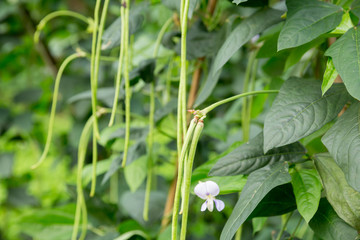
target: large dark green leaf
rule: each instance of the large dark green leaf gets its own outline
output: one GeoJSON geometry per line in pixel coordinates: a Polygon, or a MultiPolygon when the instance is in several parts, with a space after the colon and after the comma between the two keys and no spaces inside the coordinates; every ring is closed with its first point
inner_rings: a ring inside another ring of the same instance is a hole
{"type": "Polygon", "coordinates": [[[281,215],[287,213],[296,209],[296,203],[292,185],[290,183],[278,186],[273,189],[264,197],[251,214],[248,218],[274,216],[281,215]]]}
{"type": "Polygon", "coordinates": [[[299,171],[295,170],[291,173],[292,179],[292,185],[294,189],[294,193],[296,198],[296,202],[299,213],[303,216],[307,223],[309,222],[316,212],[318,207],[321,195],[322,186],[317,174],[315,170],[311,169],[312,170],[303,169],[299,171]]]}
{"type": "Polygon", "coordinates": [[[221,47],[215,58],[214,63],[213,63],[207,79],[198,96],[195,103],[195,107],[199,105],[206,100],[213,90],[216,85],[220,75],[221,69],[226,62],[247,42],[253,37],[257,34],[263,31],[270,26],[277,23],[281,21],[281,16],[282,12],[274,9],[267,8],[257,12],[241,22],[231,33],[221,47]]]}
{"type": "Polygon", "coordinates": [[[291,0],[289,4],[287,5],[289,10],[295,12],[288,17],[284,26],[280,34],[278,45],[278,50],[299,46],[308,42],[312,40],[325,33],[330,31],[338,26],[341,21],[343,13],[341,7],[328,3],[315,0],[311,2],[310,1],[306,4],[300,7],[296,5],[296,10],[291,10],[291,2],[294,1],[300,2],[297,0],[291,0]]]}
{"type": "Polygon", "coordinates": [[[263,133],[261,133],[247,143],[246,143],[237,148],[225,156],[218,160],[214,167],[210,171],[209,175],[218,176],[224,176],[242,174],[248,174],[254,171],[267,165],[272,164],[279,161],[283,161],[296,162],[301,160],[306,151],[304,147],[298,142],[278,148],[275,148],[264,154],[263,147],[263,133]]]}
{"type": "Polygon", "coordinates": [[[291,181],[291,177],[288,172],[288,164],[284,162],[279,162],[272,165],[267,166],[256,171],[249,175],[247,182],[233,211],[231,215],[225,225],[221,234],[220,240],[227,240],[232,238],[235,234],[238,229],[250,215],[263,198],[269,193],[269,191],[278,186],[287,183],[291,181]]]}
{"type": "MultiPolygon", "coordinates": [[[[324,188],[326,192],[326,196],[328,200],[336,212],[343,220],[356,229],[360,231],[360,193],[356,191],[351,187],[350,187],[346,181],[344,174],[339,167],[328,153],[325,153],[316,155],[315,164],[316,168],[320,174],[324,188]]],[[[352,167],[356,168],[356,164],[352,167]]]]}
{"type": "Polygon", "coordinates": [[[319,238],[329,240],[349,240],[356,239],[357,234],[356,230],[351,227],[338,216],[329,203],[325,198],[321,198],[318,210],[314,216],[311,220],[309,224],[312,229],[319,238]]]}
{"type": "Polygon", "coordinates": [[[327,133],[323,136],[322,141],[329,151],[335,160],[338,165],[344,173],[348,183],[355,189],[360,192],[360,132],[359,128],[360,106],[360,102],[355,102],[357,103],[352,104],[327,133]]]}
{"type": "Polygon", "coordinates": [[[360,18],[360,0],[354,0],[351,6],[351,12],[359,18],[360,18]]]}
{"type": "Polygon", "coordinates": [[[349,99],[347,92],[343,84],[336,84],[331,88],[322,97],[321,86],[321,82],[314,80],[298,78],[293,77],[285,81],[269,112],[266,117],[264,127],[264,151],[266,152],[271,149],[289,144],[309,135],[319,129],[328,122],[335,118],[349,99]]]}
{"type": "Polygon", "coordinates": [[[236,51],[253,37],[257,34],[261,32],[270,26],[281,21],[281,16],[282,12],[280,11],[269,8],[258,11],[254,14],[248,18],[242,21],[231,33],[221,47],[214,61],[213,67],[215,72],[222,68],[222,67],[232,56],[236,51]]]}
{"type": "Polygon", "coordinates": [[[332,59],[335,67],[337,71],[341,77],[349,93],[356,99],[360,100],[360,44],[360,28],[353,28],[349,30],[333,44],[331,46],[325,53],[326,56],[330,56],[332,59]]]}

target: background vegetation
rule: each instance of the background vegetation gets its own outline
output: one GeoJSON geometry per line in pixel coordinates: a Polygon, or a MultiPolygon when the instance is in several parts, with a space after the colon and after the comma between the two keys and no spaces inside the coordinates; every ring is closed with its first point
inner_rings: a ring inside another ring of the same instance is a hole
{"type": "MultiPolygon", "coordinates": [[[[186,74],[181,74],[183,65],[181,52],[182,14],[179,0],[132,1],[127,5],[118,1],[110,1],[106,10],[105,29],[102,38],[98,78],[94,77],[94,68],[91,64],[94,23],[95,1],[87,0],[58,1],[48,0],[5,0],[0,3],[0,239],[8,240],[31,239],[57,240],[84,238],[89,240],[124,239],[171,239],[171,217],[178,169],[179,145],[178,120],[178,96],[182,99],[179,84],[186,77],[186,103],[181,109],[203,109],[219,101],[245,92],[275,90],[275,94],[256,94],[220,105],[205,116],[203,133],[198,141],[191,179],[187,239],[335,239],[357,239],[360,230],[359,133],[359,32],[360,2],[349,0],[318,1],[276,0],[190,0],[187,27],[186,74]],[[224,211],[200,212],[202,200],[192,193],[196,183],[213,180],[221,187],[219,198],[225,202],[224,211]],[[126,41],[121,37],[124,21],[119,13],[130,7],[128,57],[125,56],[122,82],[116,99],[118,104],[114,125],[108,126],[116,90],[114,82],[118,73],[118,58],[120,49],[126,41]],[[94,88],[94,78],[97,86],[99,138],[91,141],[91,131],[80,138],[88,119],[95,114],[91,100],[94,88]],[[54,124],[51,128],[50,112],[53,103],[54,81],[65,59],[74,53],[76,58],[67,65],[61,78],[54,124]],[[49,151],[41,165],[34,169],[45,147],[49,129],[54,129],[49,151]],[[126,166],[122,166],[126,150],[127,118],[131,119],[129,145],[126,166]],[[38,26],[47,14],[62,10],[66,12],[38,26]],[[93,156],[98,160],[95,169],[96,189],[93,185],[93,156]],[[81,14],[85,19],[68,15],[69,11],[81,14]],[[129,59],[129,77],[126,73],[126,59],[129,59]],[[80,224],[78,235],[75,229],[76,223],[80,224]],[[83,170],[81,153],[85,154],[83,170]],[[125,99],[131,95],[131,105],[125,99]],[[149,207],[146,218],[146,201],[149,207]]],[[[189,114],[180,121],[189,123],[193,116],[189,114]]]]}

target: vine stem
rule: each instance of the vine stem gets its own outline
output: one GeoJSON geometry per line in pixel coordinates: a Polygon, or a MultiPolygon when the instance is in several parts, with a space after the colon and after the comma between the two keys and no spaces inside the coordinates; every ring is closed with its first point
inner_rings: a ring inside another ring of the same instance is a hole
{"type": "Polygon", "coordinates": [[[62,76],[65,69],[70,62],[77,58],[84,57],[86,55],[82,52],[77,52],[67,57],[63,62],[60,67],[55,80],[51,110],[49,122],[49,126],[44,150],[40,158],[37,163],[36,163],[30,168],[34,169],[41,165],[42,163],[45,159],[49,151],[50,146],[52,138],[56,111],[58,95],[60,82],[62,76]]]}
{"type": "Polygon", "coordinates": [[[192,172],[192,168],[195,155],[198,142],[202,131],[204,127],[203,121],[200,119],[195,128],[188,156],[185,170],[184,183],[184,188],[182,216],[182,223],[180,236],[180,240],[185,240],[186,238],[187,223],[188,215],[189,204],[190,188],[192,172]]]}
{"type": "Polygon", "coordinates": [[[129,145],[130,135],[130,109],[131,91],[130,87],[129,70],[129,60],[130,62],[129,55],[129,16],[130,0],[126,0],[125,3],[125,29],[124,44],[125,66],[125,70],[124,74],[125,80],[125,129],[126,127],[125,136],[124,152],[123,156],[122,167],[126,167],[126,163],[129,145]]]}
{"type": "Polygon", "coordinates": [[[260,94],[278,93],[280,91],[278,90],[260,90],[258,91],[253,91],[240,94],[224,99],[213,104],[207,107],[200,111],[202,115],[205,115],[211,111],[215,108],[223,104],[233,101],[242,97],[250,96],[260,94]]]}
{"type": "Polygon", "coordinates": [[[121,37],[120,50],[118,62],[118,68],[116,77],[115,92],[112,111],[109,124],[108,125],[109,127],[113,125],[115,118],[118,101],[119,93],[120,92],[121,78],[122,67],[124,55],[124,44],[123,44],[125,40],[125,23],[124,19],[125,19],[124,13],[125,15],[125,10],[123,5],[122,4],[120,9],[121,19],[121,37]]]}
{"type": "Polygon", "coordinates": [[[66,16],[73,17],[82,21],[88,24],[90,29],[93,27],[93,19],[85,17],[85,16],[76,12],[71,11],[67,10],[59,10],[61,11],[56,11],[51,13],[47,15],[41,20],[37,26],[36,30],[34,34],[34,42],[37,43],[39,42],[41,30],[45,27],[48,22],[53,19],[60,16],[66,16]]]}
{"type": "MultiPolygon", "coordinates": [[[[143,214],[143,220],[148,221],[149,206],[153,171],[152,172],[153,164],[153,149],[154,135],[155,121],[154,117],[155,113],[155,80],[150,85],[150,93],[149,126],[148,145],[148,149],[147,180],[145,194],[143,214]]],[[[153,56],[156,60],[158,53],[160,47],[161,41],[167,29],[172,22],[172,18],[169,18],[161,28],[155,43],[155,46],[153,56]]]]}

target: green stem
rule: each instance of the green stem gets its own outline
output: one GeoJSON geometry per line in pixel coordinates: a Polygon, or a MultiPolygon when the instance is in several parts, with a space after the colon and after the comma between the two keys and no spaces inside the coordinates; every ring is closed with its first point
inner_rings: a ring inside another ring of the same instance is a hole
{"type": "Polygon", "coordinates": [[[301,223],[303,218],[301,216],[294,230],[289,239],[290,240],[295,236],[296,232],[298,229],[301,223]]]}
{"type": "Polygon", "coordinates": [[[186,239],[186,235],[187,225],[189,203],[190,189],[192,172],[192,168],[195,155],[198,142],[199,139],[204,126],[202,120],[199,120],[194,131],[194,133],[190,148],[189,153],[188,159],[186,165],[185,174],[184,178],[185,178],[184,194],[183,198],[184,205],[182,219],[182,224],[180,236],[180,240],[184,240],[186,239]]]}
{"type": "Polygon", "coordinates": [[[93,90],[93,96],[92,96],[94,99],[93,106],[94,126],[93,124],[94,129],[94,133],[97,139],[101,138],[100,137],[98,125],[98,122],[96,114],[97,98],[97,91],[99,75],[100,58],[101,52],[102,35],[103,35],[104,28],[107,15],[108,6],[109,4],[109,0],[105,0],[104,3],[103,7],[97,36],[96,49],[94,65],[94,69],[93,90]]]}
{"type": "Polygon", "coordinates": [[[97,159],[98,155],[97,148],[97,140],[95,134],[93,134],[92,141],[93,152],[92,153],[92,181],[91,185],[90,196],[93,197],[95,193],[96,187],[96,173],[97,159]]]}
{"type": "MultiPolygon", "coordinates": [[[[249,120],[250,120],[247,115],[248,115],[248,107],[249,107],[247,98],[243,98],[242,111],[242,115],[241,113],[242,119],[243,141],[247,142],[249,139],[249,132],[250,126],[249,120]]],[[[249,90],[249,83],[251,80],[251,74],[256,55],[256,54],[253,50],[251,53],[250,51],[249,61],[246,70],[245,77],[244,81],[243,92],[248,92],[249,90]]]]}
{"type": "MultiPolygon", "coordinates": [[[[144,204],[143,217],[145,221],[148,221],[148,217],[150,198],[153,170],[152,172],[153,164],[153,149],[154,133],[155,119],[154,121],[155,107],[155,84],[154,80],[151,84],[150,93],[150,102],[149,121],[148,154],[147,177],[147,181],[146,186],[144,204]]],[[[170,17],[162,27],[158,35],[155,45],[153,56],[156,58],[158,54],[159,49],[161,42],[166,30],[170,25],[172,21],[170,17]]]]}
{"type": "Polygon", "coordinates": [[[116,113],[117,106],[118,102],[118,98],[120,90],[121,80],[121,76],[124,53],[124,46],[123,42],[126,40],[124,40],[125,32],[125,20],[124,22],[125,15],[124,17],[125,10],[123,6],[121,6],[120,15],[121,13],[121,37],[120,50],[118,62],[118,67],[116,79],[115,95],[114,98],[112,111],[109,124],[109,127],[113,125],[116,113]]]}
{"type": "Polygon", "coordinates": [[[280,91],[278,90],[261,90],[257,91],[254,91],[240,94],[224,99],[213,104],[207,107],[200,111],[203,114],[201,115],[205,115],[212,110],[217,107],[221,105],[235,100],[243,97],[255,95],[260,94],[278,93],[280,91]]]}
{"type": "Polygon", "coordinates": [[[125,128],[126,126],[125,137],[124,152],[123,156],[122,167],[126,167],[126,163],[129,145],[130,137],[130,111],[131,91],[130,87],[129,70],[129,60],[130,62],[129,55],[129,18],[130,0],[126,0],[125,2],[126,6],[125,11],[125,34],[124,38],[125,38],[124,44],[125,64],[125,70],[124,74],[125,80],[125,128]]]}
{"type": "Polygon", "coordinates": [[[235,236],[235,240],[241,240],[242,230],[242,224],[238,229],[235,236]]]}
{"type": "MultiPolygon", "coordinates": [[[[82,172],[84,164],[88,140],[89,140],[91,132],[91,126],[92,128],[94,118],[90,117],[88,121],[86,123],[81,134],[79,143],[78,154],[78,158],[77,181],[77,202],[76,209],[75,218],[72,236],[71,240],[76,240],[80,223],[81,214],[83,214],[83,225],[84,223],[84,214],[86,214],[86,209],[83,192],[82,185],[82,172]],[[85,208],[85,213],[84,211],[85,208]]],[[[83,231],[81,235],[85,237],[86,232],[86,228],[82,227],[83,231]]]]}
{"type": "Polygon", "coordinates": [[[34,34],[34,42],[37,43],[38,43],[40,36],[41,31],[46,25],[49,21],[57,17],[62,16],[67,16],[76,18],[88,24],[90,28],[91,28],[93,24],[93,20],[84,16],[83,15],[76,12],[65,10],[59,10],[61,11],[56,11],[51,13],[47,15],[40,21],[34,34]]]}
{"type": "Polygon", "coordinates": [[[292,211],[288,216],[286,220],[285,221],[285,222],[282,227],[276,239],[276,240],[280,240],[282,235],[285,230],[288,223],[293,213],[292,211]]]}
{"type": "Polygon", "coordinates": [[[154,52],[153,55],[155,59],[158,55],[158,53],[161,43],[161,42],[165,33],[166,33],[167,28],[170,26],[173,21],[173,19],[171,16],[164,24],[160,30],[157,38],[155,44],[154,52]]]}
{"type": "Polygon", "coordinates": [[[152,172],[153,164],[153,143],[154,137],[153,139],[154,131],[154,126],[155,100],[155,82],[151,82],[150,99],[150,104],[149,125],[148,151],[147,168],[147,179],[145,195],[144,204],[143,217],[145,221],[148,221],[149,204],[150,200],[150,196],[152,179],[153,171],[152,172]]]}
{"type": "Polygon", "coordinates": [[[38,162],[34,164],[31,168],[34,169],[38,167],[45,159],[49,151],[50,146],[52,138],[54,124],[56,111],[57,102],[59,89],[60,81],[63,73],[67,65],[73,60],[77,58],[83,57],[86,55],[82,52],[77,52],[67,57],[63,62],[60,67],[56,77],[55,82],[53,94],[53,98],[49,122],[49,127],[47,135],[47,138],[44,150],[38,162]]]}
{"type": "Polygon", "coordinates": [[[177,232],[178,218],[180,204],[181,188],[183,175],[184,167],[184,160],[186,156],[185,156],[189,146],[190,141],[193,137],[193,133],[197,124],[197,120],[195,117],[190,123],[187,133],[184,140],[184,144],[178,161],[178,173],[176,185],[176,189],[175,193],[173,210],[172,223],[172,240],[176,240],[177,236],[177,232]]]}
{"type": "Polygon", "coordinates": [[[171,95],[171,82],[173,66],[174,62],[173,57],[171,57],[169,63],[169,67],[167,72],[166,81],[165,85],[166,85],[164,97],[164,103],[166,103],[170,101],[171,95]]]}
{"type": "Polygon", "coordinates": [[[187,32],[187,25],[189,5],[190,0],[185,0],[183,3],[183,8],[181,14],[182,14],[181,25],[181,66],[180,79],[181,95],[181,106],[182,122],[183,136],[187,135],[186,134],[187,124],[187,109],[186,96],[187,74],[187,67],[186,54],[187,48],[186,44],[187,32]]]}

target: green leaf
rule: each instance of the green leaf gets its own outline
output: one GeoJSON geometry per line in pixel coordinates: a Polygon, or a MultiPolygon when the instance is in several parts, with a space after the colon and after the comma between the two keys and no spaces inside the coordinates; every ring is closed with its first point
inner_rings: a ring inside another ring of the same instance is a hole
{"type": "Polygon", "coordinates": [[[266,217],[282,215],[286,213],[290,212],[296,209],[296,203],[292,185],[289,183],[274,187],[261,201],[256,207],[249,217],[249,219],[256,217],[266,217]]]}
{"type": "Polygon", "coordinates": [[[347,92],[343,84],[335,84],[323,97],[321,91],[321,81],[293,77],[285,81],[269,112],[265,118],[264,129],[264,153],[275,147],[287,145],[309,135],[319,129],[324,125],[335,118],[349,99],[347,92]]]}
{"type": "Polygon", "coordinates": [[[351,12],[356,16],[359,18],[360,18],[360,0],[357,0],[353,1],[353,2],[351,6],[351,12]]]}
{"type": "Polygon", "coordinates": [[[303,169],[299,171],[295,170],[291,173],[292,179],[292,184],[294,192],[296,199],[297,207],[299,212],[303,217],[306,221],[308,223],[317,211],[321,195],[322,186],[317,174],[315,170],[311,170],[303,169]]]}
{"type": "MultiPolygon", "coordinates": [[[[113,87],[105,87],[103,88],[99,88],[97,91],[97,99],[105,104],[110,107],[113,105],[113,101],[115,94],[115,88],[113,87]]],[[[67,102],[70,104],[83,100],[87,100],[90,101],[91,99],[91,90],[87,90],[87,91],[82,92],[73,96],[70,98],[69,98],[67,102]]],[[[123,89],[121,89],[120,92],[118,99],[120,100],[124,99],[125,93],[123,89]]]]}
{"type": "Polygon", "coordinates": [[[310,222],[309,225],[314,232],[319,238],[329,240],[356,239],[357,233],[355,229],[350,226],[339,217],[326,199],[327,198],[321,198],[318,210],[310,222]]]}
{"type": "Polygon", "coordinates": [[[145,222],[143,219],[143,211],[145,194],[144,190],[133,193],[129,192],[125,192],[121,197],[119,202],[121,207],[130,215],[130,217],[134,219],[142,225],[145,225],[150,223],[154,223],[155,221],[159,221],[162,217],[163,212],[166,200],[166,193],[157,191],[152,191],[150,197],[150,202],[149,206],[151,206],[149,209],[149,221],[145,222]]]}
{"type": "Polygon", "coordinates": [[[335,67],[331,58],[328,58],[328,59],[325,72],[324,73],[323,80],[321,88],[322,92],[322,95],[324,95],[329,88],[333,85],[334,81],[338,75],[338,73],[335,68],[335,67]]]}
{"type": "Polygon", "coordinates": [[[133,237],[134,236],[140,236],[146,239],[150,239],[150,237],[144,232],[140,230],[132,230],[134,231],[130,231],[120,235],[120,236],[114,239],[115,240],[127,240],[133,237]]]}
{"type": "Polygon", "coordinates": [[[131,72],[130,75],[133,76],[129,78],[132,79],[136,79],[137,77],[141,78],[144,82],[149,83],[155,81],[155,77],[154,72],[156,65],[156,60],[152,58],[151,59],[147,59],[140,62],[138,67],[134,68],[131,72]]]}
{"type": "Polygon", "coordinates": [[[60,207],[56,207],[52,209],[38,209],[28,214],[24,215],[20,217],[17,222],[21,227],[21,231],[31,236],[36,239],[43,240],[50,239],[55,240],[70,239],[73,229],[75,210],[75,204],[65,205],[60,207]]]}
{"type": "Polygon", "coordinates": [[[218,80],[221,73],[221,69],[226,62],[246,43],[253,37],[257,34],[263,31],[270,26],[277,23],[281,21],[281,16],[282,12],[280,11],[269,8],[267,8],[257,12],[241,22],[231,33],[221,47],[217,54],[213,63],[207,79],[204,85],[201,89],[194,105],[195,107],[199,105],[207,99],[210,95],[216,85],[218,80]]]}
{"type": "Polygon", "coordinates": [[[224,43],[221,47],[214,61],[213,67],[215,72],[222,68],[225,63],[229,60],[236,51],[253,37],[257,34],[263,31],[270,26],[281,21],[281,16],[282,12],[280,11],[269,8],[258,11],[252,15],[248,18],[242,21],[231,33],[226,39],[224,43]]]}
{"type": "MultiPolygon", "coordinates": [[[[328,3],[314,0],[313,2],[305,1],[308,3],[301,6],[296,5],[296,9],[290,9],[294,5],[287,4],[289,11],[293,11],[293,14],[289,15],[281,32],[278,43],[278,50],[295,47],[307,43],[323,34],[328,32],[332,30],[338,26],[341,21],[343,12],[341,7],[328,3]]],[[[296,1],[298,0],[293,0],[288,2],[296,1]]]]}
{"type": "Polygon", "coordinates": [[[285,64],[284,71],[288,70],[290,67],[294,65],[300,61],[303,55],[311,49],[318,46],[319,45],[325,41],[325,39],[323,38],[318,38],[310,42],[292,49],[287,59],[285,64]]]}
{"type": "Polygon", "coordinates": [[[258,218],[253,218],[252,220],[253,230],[253,234],[257,233],[258,232],[264,228],[262,227],[264,227],[267,220],[267,217],[256,217],[258,218]]]}
{"type": "MultiPolygon", "coordinates": [[[[105,173],[109,168],[113,159],[111,158],[107,159],[106,159],[99,161],[96,165],[96,176],[98,176],[105,173]]],[[[93,168],[92,164],[88,164],[83,168],[82,175],[83,186],[85,186],[90,182],[92,178],[92,174],[93,168]]]]}
{"type": "MultiPolygon", "coordinates": [[[[208,57],[213,55],[217,52],[224,40],[225,34],[225,27],[218,31],[213,31],[209,32],[206,27],[202,21],[197,21],[192,25],[188,31],[186,40],[187,44],[187,56],[186,56],[188,60],[192,60],[198,58],[207,56],[208,57]]],[[[181,51],[181,40],[176,45],[175,50],[179,55],[181,51]]]]}
{"type": "Polygon", "coordinates": [[[147,156],[145,155],[130,163],[132,164],[127,165],[125,169],[124,170],[125,179],[131,191],[131,192],[135,192],[140,186],[143,182],[146,177],[147,171],[147,156]]]}
{"type": "Polygon", "coordinates": [[[12,176],[13,172],[14,156],[14,154],[9,152],[0,154],[0,179],[8,178],[12,176]]]}
{"type": "Polygon", "coordinates": [[[359,100],[360,100],[360,81],[358,80],[360,77],[360,43],[359,45],[360,37],[360,28],[353,28],[349,30],[333,44],[331,46],[325,53],[326,56],[330,56],[332,59],[335,67],[337,71],[341,77],[350,95],[359,100]]]}
{"type": "Polygon", "coordinates": [[[200,179],[197,181],[192,181],[191,188],[192,192],[199,181],[203,182],[208,181],[213,181],[217,183],[220,189],[220,194],[227,194],[239,192],[243,189],[246,183],[246,177],[241,175],[236,175],[238,176],[233,176],[213,177],[208,177],[200,179]]]}
{"type": "Polygon", "coordinates": [[[260,202],[266,195],[269,191],[277,186],[290,182],[291,178],[288,172],[288,164],[283,162],[279,162],[274,164],[260,169],[256,171],[249,175],[247,182],[233,211],[231,215],[225,225],[222,231],[220,238],[222,240],[227,240],[232,238],[235,234],[238,229],[245,221],[260,202]]]}
{"type": "Polygon", "coordinates": [[[247,0],[233,0],[232,3],[238,4],[249,1],[247,0]]]}
{"type": "Polygon", "coordinates": [[[234,150],[225,156],[219,159],[210,171],[209,175],[216,176],[223,176],[243,174],[248,174],[258,169],[276,162],[282,161],[297,162],[302,160],[302,156],[304,155],[306,151],[304,147],[299,143],[295,143],[285,146],[278,148],[273,149],[265,154],[263,150],[263,134],[261,133],[254,138],[250,140],[250,142],[244,144],[234,150]]]}
{"type": "Polygon", "coordinates": [[[349,29],[354,27],[354,26],[351,19],[349,12],[345,12],[342,17],[342,19],[340,23],[331,33],[332,34],[342,34],[346,33],[349,29]]]}
{"type": "Polygon", "coordinates": [[[329,131],[323,136],[322,141],[333,157],[338,165],[341,169],[345,175],[347,182],[355,189],[360,192],[360,149],[359,151],[360,142],[359,117],[360,103],[356,102],[350,106],[329,131]]]}
{"type": "MultiPolygon", "coordinates": [[[[331,156],[327,153],[324,153],[315,155],[315,166],[321,177],[324,188],[326,192],[326,196],[328,200],[334,209],[337,214],[346,222],[353,227],[359,231],[360,229],[360,193],[354,190],[346,181],[344,174],[336,163],[331,156]]],[[[353,165],[353,168],[356,168],[356,165],[353,165]]]]}

